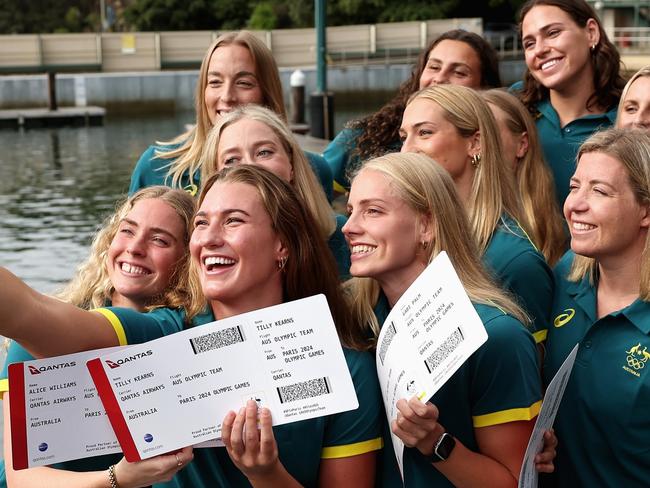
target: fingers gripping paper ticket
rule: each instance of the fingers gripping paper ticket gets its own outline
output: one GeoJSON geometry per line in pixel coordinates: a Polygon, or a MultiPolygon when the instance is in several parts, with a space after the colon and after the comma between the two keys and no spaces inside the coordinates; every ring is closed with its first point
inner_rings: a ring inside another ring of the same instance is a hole
{"type": "MultiPolygon", "coordinates": [[[[402,398],[408,399],[416,395],[423,402],[428,401],[438,390],[487,339],[487,332],[463,287],[446,253],[442,251],[427,267],[405,292],[392,309],[385,321],[378,338],[376,359],[378,375],[389,424],[397,418],[396,402],[402,398]]],[[[394,449],[401,472],[403,471],[403,442],[391,432],[394,449]]]]}
{"type": "Polygon", "coordinates": [[[128,461],[140,460],[204,441],[220,437],[220,424],[228,410],[237,410],[250,399],[271,410],[274,426],[358,408],[357,397],[325,296],[319,295],[251,312],[193,328],[90,361],[88,366],[112,425],[128,461]]]}

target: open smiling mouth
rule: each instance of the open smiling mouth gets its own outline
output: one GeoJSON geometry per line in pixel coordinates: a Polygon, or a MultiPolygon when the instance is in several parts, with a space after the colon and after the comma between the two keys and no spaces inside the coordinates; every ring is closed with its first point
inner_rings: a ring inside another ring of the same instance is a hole
{"type": "Polygon", "coordinates": [[[125,262],[121,262],[120,267],[121,271],[127,274],[141,276],[147,275],[151,274],[151,271],[141,266],[136,265],[125,262]]]}
{"type": "Polygon", "coordinates": [[[233,265],[237,262],[233,259],[219,256],[220,257],[208,257],[204,259],[204,264],[208,272],[213,271],[220,269],[224,269],[233,265]]]}
{"type": "Polygon", "coordinates": [[[351,254],[356,255],[360,255],[372,253],[376,248],[376,246],[364,245],[355,245],[351,247],[351,254]]]}

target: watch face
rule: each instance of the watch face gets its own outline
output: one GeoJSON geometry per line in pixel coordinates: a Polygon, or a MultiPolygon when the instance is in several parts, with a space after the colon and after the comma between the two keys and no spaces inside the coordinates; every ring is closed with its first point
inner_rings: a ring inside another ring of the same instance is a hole
{"type": "Polygon", "coordinates": [[[455,446],[455,439],[450,434],[445,432],[438,441],[435,447],[433,456],[438,458],[438,460],[446,460],[451,454],[455,446]]]}

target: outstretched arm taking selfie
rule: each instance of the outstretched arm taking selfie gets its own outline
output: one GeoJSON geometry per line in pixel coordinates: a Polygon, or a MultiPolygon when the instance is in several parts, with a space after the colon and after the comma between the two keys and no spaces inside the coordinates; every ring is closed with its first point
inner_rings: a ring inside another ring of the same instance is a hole
{"type": "Polygon", "coordinates": [[[31,288],[5,268],[0,268],[0,313],[4,319],[0,323],[0,335],[14,339],[37,358],[61,355],[80,351],[120,345],[118,337],[109,320],[100,313],[85,311],[75,306],[37,292],[31,288]]]}

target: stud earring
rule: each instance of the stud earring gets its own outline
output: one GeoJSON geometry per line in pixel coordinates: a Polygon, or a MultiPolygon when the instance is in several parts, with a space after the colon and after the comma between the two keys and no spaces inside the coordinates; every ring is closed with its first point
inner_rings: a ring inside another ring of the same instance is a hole
{"type": "Polygon", "coordinates": [[[429,243],[427,241],[423,241],[422,240],[421,245],[424,251],[425,250],[428,248],[429,243]]]}
{"type": "Polygon", "coordinates": [[[481,161],[481,157],[480,153],[476,153],[478,154],[474,154],[471,158],[471,163],[474,168],[478,168],[480,161],[481,161]]]}

